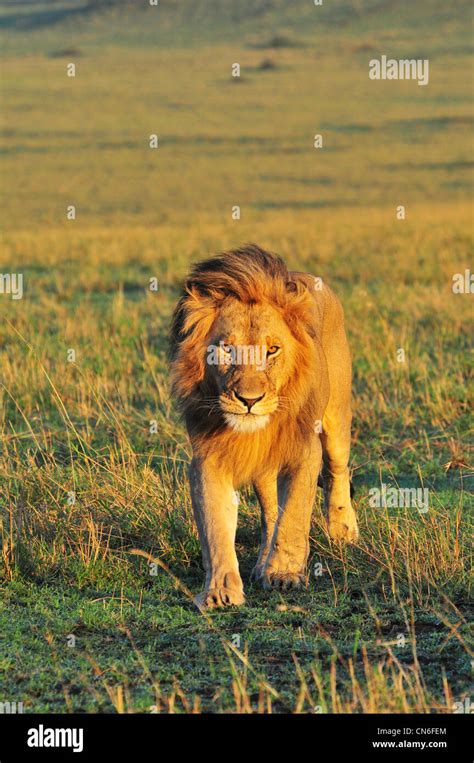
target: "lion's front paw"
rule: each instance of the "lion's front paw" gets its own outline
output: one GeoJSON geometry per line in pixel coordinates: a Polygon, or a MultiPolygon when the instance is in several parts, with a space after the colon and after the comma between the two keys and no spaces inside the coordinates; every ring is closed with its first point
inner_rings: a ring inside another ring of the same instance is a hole
{"type": "Polygon", "coordinates": [[[329,509],[329,534],[332,540],[338,542],[354,543],[358,541],[359,533],[355,511],[352,507],[338,507],[329,509]]]}
{"type": "Polygon", "coordinates": [[[285,591],[293,589],[307,588],[307,580],[304,572],[284,572],[273,569],[265,569],[262,575],[263,587],[267,590],[275,589],[285,591]]]}
{"type": "Polygon", "coordinates": [[[194,598],[194,602],[199,609],[210,609],[234,605],[237,606],[244,604],[245,598],[241,581],[239,576],[233,573],[229,573],[226,575],[212,580],[210,585],[202,592],[194,598]]]}
{"type": "Polygon", "coordinates": [[[233,605],[238,606],[244,604],[245,600],[245,596],[241,591],[224,587],[218,588],[205,590],[194,598],[194,602],[199,609],[211,609],[233,605]]]}

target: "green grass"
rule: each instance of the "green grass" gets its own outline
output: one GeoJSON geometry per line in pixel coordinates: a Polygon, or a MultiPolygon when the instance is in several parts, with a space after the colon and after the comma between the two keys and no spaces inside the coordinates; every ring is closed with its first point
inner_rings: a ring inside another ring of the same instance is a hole
{"type": "Polygon", "coordinates": [[[310,3],[209,3],[166,3],[155,25],[149,10],[116,9],[45,18],[40,14],[72,9],[73,3],[0,6],[3,132],[1,201],[4,217],[0,273],[23,272],[25,295],[19,302],[0,294],[0,397],[2,433],[0,459],[0,701],[23,701],[25,712],[100,711],[449,712],[469,695],[473,660],[470,587],[472,508],[469,411],[471,295],[452,294],[452,275],[470,267],[472,207],[467,203],[472,169],[468,138],[472,117],[468,77],[468,5],[458,4],[455,16],[443,3],[356,2],[312,8],[310,3]],[[309,589],[299,594],[269,594],[247,583],[258,547],[258,510],[251,492],[243,491],[237,545],[248,596],[245,608],[202,616],[189,601],[203,583],[200,554],[185,475],[191,449],[169,393],[165,343],[169,319],[189,262],[252,240],[283,255],[289,264],[325,277],[343,301],[354,362],[354,414],[352,464],[362,539],[356,548],[337,549],[327,536],[318,495],[312,526],[309,589]],[[368,59],[382,54],[430,56],[430,85],[424,89],[411,82],[369,83],[368,59]],[[370,508],[368,491],[382,483],[430,489],[430,510],[370,508]],[[77,78],[65,78],[66,57],[50,57],[63,48],[79,49],[77,78]],[[229,68],[235,60],[242,64],[242,82],[232,82],[229,68]],[[151,132],[161,136],[158,152],[146,147],[151,132]],[[66,222],[66,205],[77,205],[77,221],[66,222]],[[324,135],[323,151],[311,147],[316,131],[324,135]],[[406,204],[407,220],[395,220],[396,205],[406,204]],[[242,206],[242,220],[231,221],[232,205],[242,206]],[[406,363],[397,362],[397,349],[405,349],[406,363]],[[275,68],[258,68],[269,57],[275,68]],[[158,293],[147,287],[158,276],[158,293]]]}

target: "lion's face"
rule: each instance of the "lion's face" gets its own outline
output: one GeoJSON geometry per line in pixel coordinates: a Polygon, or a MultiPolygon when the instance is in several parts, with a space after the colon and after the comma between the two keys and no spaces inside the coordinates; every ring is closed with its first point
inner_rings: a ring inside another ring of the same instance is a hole
{"type": "Polygon", "coordinates": [[[294,339],[279,309],[268,304],[244,304],[234,298],[228,298],[222,304],[209,336],[206,361],[206,378],[217,393],[217,403],[228,426],[238,432],[253,432],[266,426],[272,416],[285,407],[285,398],[281,392],[291,375],[294,365],[294,339]]]}
{"type": "Polygon", "coordinates": [[[315,301],[312,278],[292,277],[283,261],[254,245],[248,245],[245,250],[237,250],[199,263],[192,269],[174,313],[171,334],[171,374],[173,388],[185,413],[188,430],[193,438],[193,448],[204,446],[210,434],[225,438],[228,453],[232,442],[243,446],[242,438],[233,438],[233,433],[261,432],[257,438],[245,438],[245,448],[254,441],[271,443],[273,458],[288,445],[281,435],[288,423],[296,433],[313,431],[317,405],[317,369],[324,367],[315,330],[315,301]]]}

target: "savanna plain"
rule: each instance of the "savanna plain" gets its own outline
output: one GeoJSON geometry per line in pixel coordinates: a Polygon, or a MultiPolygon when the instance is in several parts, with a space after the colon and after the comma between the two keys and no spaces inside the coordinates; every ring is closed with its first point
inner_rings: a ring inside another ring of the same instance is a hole
{"type": "Polygon", "coordinates": [[[2,222],[1,273],[23,273],[23,299],[0,293],[0,702],[23,703],[24,712],[468,712],[473,660],[470,587],[472,514],[469,384],[472,379],[472,293],[453,293],[453,276],[472,267],[472,70],[469,57],[471,11],[467,2],[353,0],[317,7],[308,2],[171,0],[166,3],[0,2],[2,222]],[[202,614],[191,604],[204,579],[186,476],[191,449],[170,392],[166,354],[169,320],[190,263],[250,241],[283,255],[288,265],[323,277],[342,299],[354,366],[354,413],[351,467],[361,536],[356,546],[342,548],[329,541],[319,494],[313,515],[307,591],[266,593],[248,580],[258,550],[259,514],[252,491],[242,490],[237,547],[248,598],[245,607],[202,614]],[[430,83],[368,80],[368,61],[381,56],[430,59],[430,83]],[[382,486],[428,489],[428,508],[372,506],[369,491],[382,486]],[[235,62],[241,65],[240,78],[230,76],[235,62]],[[323,148],[314,148],[314,135],[322,134],[323,148]],[[396,219],[398,206],[405,205],[406,219],[396,219]],[[149,148],[151,134],[158,135],[158,149],[149,148]],[[77,76],[66,76],[73,61],[77,76]]]}

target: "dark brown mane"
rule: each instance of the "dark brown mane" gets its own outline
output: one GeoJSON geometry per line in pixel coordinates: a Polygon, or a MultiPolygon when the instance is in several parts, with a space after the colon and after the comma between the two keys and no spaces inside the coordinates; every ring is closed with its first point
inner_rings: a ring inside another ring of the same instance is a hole
{"type": "Polygon", "coordinates": [[[212,295],[216,297],[220,294],[234,296],[244,303],[261,301],[265,297],[275,299],[276,286],[284,290],[289,277],[287,268],[283,260],[277,255],[268,252],[253,244],[249,244],[241,248],[223,253],[195,265],[190,274],[187,285],[196,287],[202,294],[212,295]]]}

